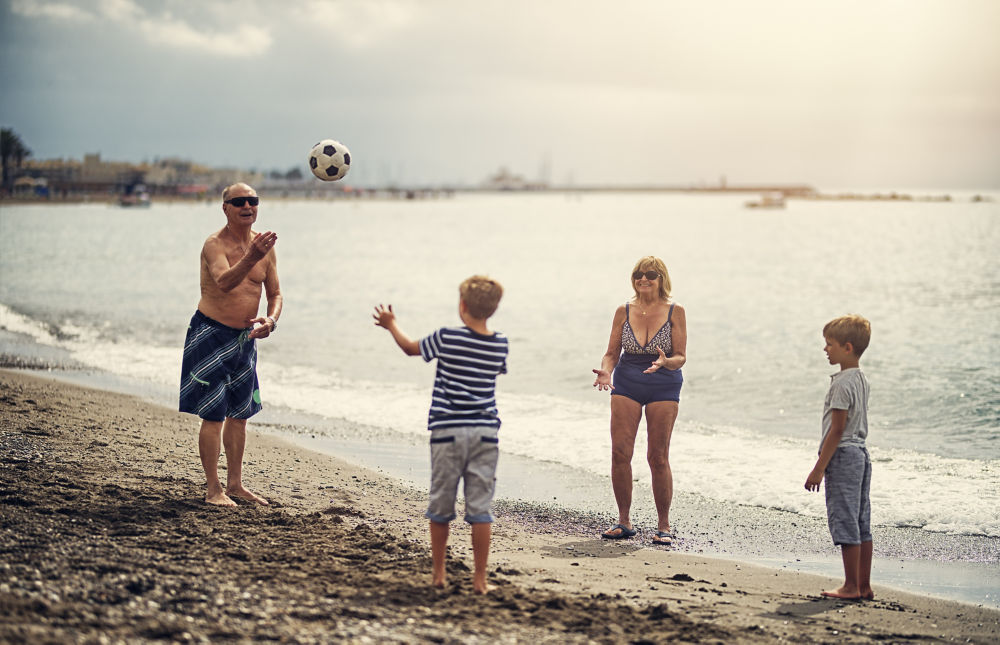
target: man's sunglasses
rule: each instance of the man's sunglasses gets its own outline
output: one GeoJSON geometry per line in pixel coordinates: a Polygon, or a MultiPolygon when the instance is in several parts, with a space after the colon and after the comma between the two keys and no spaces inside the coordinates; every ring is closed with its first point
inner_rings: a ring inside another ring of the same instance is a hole
{"type": "Polygon", "coordinates": [[[659,273],[656,271],[649,270],[651,271],[635,271],[632,275],[633,280],[640,280],[643,276],[648,280],[654,280],[659,277],[659,273]]]}
{"type": "Polygon", "coordinates": [[[240,197],[236,197],[226,200],[225,203],[230,204],[236,207],[243,207],[248,201],[251,206],[257,206],[259,203],[259,196],[242,196],[240,197]]]}

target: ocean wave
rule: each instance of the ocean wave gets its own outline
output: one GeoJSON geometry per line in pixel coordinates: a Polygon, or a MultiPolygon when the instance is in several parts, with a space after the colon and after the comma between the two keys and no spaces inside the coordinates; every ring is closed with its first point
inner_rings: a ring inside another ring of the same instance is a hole
{"type": "MultiPolygon", "coordinates": [[[[816,459],[819,436],[814,441],[766,435],[739,427],[688,419],[682,413],[672,436],[671,461],[675,487],[725,502],[777,509],[814,517],[825,517],[824,496],[806,491],[803,484],[816,459]]],[[[880,447],[875,435],[868,446],[873,460],[872,494],[873,522],[882,525],[916,527],[935,532],[1000,537],[1000,460],[947,458],[925,453],[880,447]]],[[[263,359],[258,368],[266,403],[310,415],[349,422],[319,425],[319,432],[354,432],[359,437],[382,442],[403,435],[425,437],[429,392],[427,385],[360,380],[332,370],[324,371],[263,359]]],[[[606,396],[595,396],[593,402],[542,394],[507,394],[501,387],[497,397],[502,419],[503,450],[537,461],[540,473],[552,462],[607,479],[610,461],[609,408],[606,396]]],[[[128,379],[172,387],[179,377],[180,347],[155,346],[127,338],[106,339],[98,326],[89,327],[69,317],[50,319],[32,316],[0,303],[0,328],[29,337],[38,344],[61,348],[80,363],[128,379]]],[[[633,472],[640,486],[649,486],[649,473],[643,462],[646,446],[642,427],[637,437],[633,472]]]]}
{"type": "MultiPolygon", "coordinates": [[[[819,439],[818,432],[815,442],[767,436],[736,427],[709,426],[681,418],[674,430],[671,448],[671,465],[676,486],[715,500],[781,510],[816,517],[825,517],[824,496],[804,490],[804,483],[815,462],[819,439]]],[[[875,466],[872,487],[873,521],[883,525],[917,527],[930,531],[954,534],[1000,536],[1000,488],[997,483],[1000,462],[938,457],[934,455],[880,448],[868,446],[875,466]]],[[[498,393],[502,422],[503,450],[538,462],[541,473],[549,462],[585,471],[595,477],[608,478],[610,458],[609,415],[607,401],[602,397],[591,405],[548,395],[515,395],[498,393]]],[[[322,377],[310,371],[268,366],[269,399],[296,410],[350,421],[360,434],[394,432],[423,437],[430,393],[414,385],[350,381],[337,377],[322,377]]],[[[639,486],[649,486],[649,472],[643,465],[646,442],[641,428],[636,442],[633,472],[639,486]]]]}

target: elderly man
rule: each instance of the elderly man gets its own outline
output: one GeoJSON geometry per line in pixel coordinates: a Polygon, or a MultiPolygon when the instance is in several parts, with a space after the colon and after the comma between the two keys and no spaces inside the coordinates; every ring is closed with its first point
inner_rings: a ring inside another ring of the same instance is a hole
{"type": "Polygon", "coordinates": [[[270,231],[262,233],[253,231],[252,226],[257,219],[259,199],[253,187],[239,182],[226,188],[222,195],[226,225],[206,239],[201,253],[200,272],[201,298],[187,332],[184,350],[179,411],[197,414],[202,420],[199,439],[200,456],[207,480],[206,502],[223,506],[235,506],[234,497],[261,504],[269,503],[243,486],[242,468],[247,419],[262,408],[256,372],[256,339],[269,337],[275,331],[282,305],[274,247],[278,236],[270,231]],[[227,485],[223,489],[218,476],[218,461],[224,444],[227,463],[227,485]],[[258,316],[262,290],[267,300],[267,316],[258,316]]]}

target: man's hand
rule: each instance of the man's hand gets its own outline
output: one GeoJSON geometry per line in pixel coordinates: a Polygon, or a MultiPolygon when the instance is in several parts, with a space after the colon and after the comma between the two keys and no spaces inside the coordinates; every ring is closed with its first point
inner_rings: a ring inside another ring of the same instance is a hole
{"type": "Polygon", "coordinates": [[[266,317],[259,317],[250,319],[246,322],[253,327],[253,328],[249,334],[249,339],[267,338],[270,334],[272,329],[270,320],[266,317]]]}
{"type": "Polygon", "coordinates": [[[271,231],[256,234],[251,241],[250,247],[246,252],[251,258],[255,262],[263,259],[276,243],[277,238],[277,234],[271,231]]]}

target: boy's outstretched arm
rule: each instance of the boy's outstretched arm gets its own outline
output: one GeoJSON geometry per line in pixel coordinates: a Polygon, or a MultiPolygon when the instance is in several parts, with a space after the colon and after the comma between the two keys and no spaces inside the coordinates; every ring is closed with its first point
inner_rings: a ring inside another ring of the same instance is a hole
{"type": "Polygon", "coordinates": [[[411,339],[397,326],[394,313],[391,304],[387,307],[381,304],[375,307],[375,312],[373,316],[376,325],[385,328],[392,334],[393,338],[397,344],[407,355],[411,356],[420,355],[419,343],[411,339]]]}
{"type": "Polygon", "coordinates": [[[831,428],[821,448],[820,454],[814,467],[806,481],[805,488],[811,491],[818,491],[827,466],[835,453],[846,425],[848,411],[843,409],[832,409],[831,428]]]}

